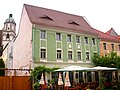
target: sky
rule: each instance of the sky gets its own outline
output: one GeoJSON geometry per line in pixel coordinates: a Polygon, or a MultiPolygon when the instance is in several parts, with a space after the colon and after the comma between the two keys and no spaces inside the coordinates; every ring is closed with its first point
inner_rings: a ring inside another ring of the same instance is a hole
{"type": "Polygon", "coordinates": [[[2,0],[0,3],[0,31],[3,28],[5,20],[9,17],[9,14],[13,14],[13,17],[17,25],[16,30],[18,30],[20,20],[23,6],[25,4],[27,4],[42,7],[51,9],[64,12],[81,16],[85,17],[88,23],[94,28],[103,32],[106,32],[112,28],[120,35],[120,0],[2,0]]]}

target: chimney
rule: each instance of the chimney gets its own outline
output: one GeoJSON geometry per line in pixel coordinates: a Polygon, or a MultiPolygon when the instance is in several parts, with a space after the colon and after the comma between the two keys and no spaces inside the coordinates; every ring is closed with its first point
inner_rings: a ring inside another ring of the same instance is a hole
{"type": "Polygon", "coordinates": [[[9,14],[9,18],[12,17],[12,14],[9,14]]]}

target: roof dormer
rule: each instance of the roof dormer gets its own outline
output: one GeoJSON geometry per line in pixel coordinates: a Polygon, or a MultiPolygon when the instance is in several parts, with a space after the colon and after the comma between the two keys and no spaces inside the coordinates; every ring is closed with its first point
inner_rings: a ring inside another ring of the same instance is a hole
{"type": "Polygon", "coordinates": [[[69,24],[80,26],[79,24],[72,20],[69,20],[68,23],[69,24]]]}
{"type": "Polygon", "coordinates": [[[44,15],[40,17],[39,18],[47,20],[49,20],[53,21],[54,20],[50,17],[46,15],[44,15]]]}

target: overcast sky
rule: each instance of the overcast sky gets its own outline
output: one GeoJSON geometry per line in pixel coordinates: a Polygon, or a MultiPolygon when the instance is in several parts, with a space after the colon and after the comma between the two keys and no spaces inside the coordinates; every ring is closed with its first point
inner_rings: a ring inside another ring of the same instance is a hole
{"type": "Polygon", "coordinates": [[[108,31],[112,27],[119,35],[120,33],[120,0],[2,0],[0,3],[0,29],[2,29],[4,25],[5,20],[8,18],[10,13],[14,14],[13,15],[13,17],[17,25],[17,30],[19,25],[22,10],[23,6],[23,4],[28,4],[41,7],[47,8],[55,10],[64,12],[81,16],[85,16],[90,25],[95,28],[104,32],[108,31]]]}

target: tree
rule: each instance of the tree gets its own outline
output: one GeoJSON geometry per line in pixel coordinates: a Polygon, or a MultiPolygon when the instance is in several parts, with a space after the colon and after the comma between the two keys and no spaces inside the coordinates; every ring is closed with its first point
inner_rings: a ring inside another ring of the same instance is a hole
{"type": "Polygon", "coordinates": [[[40,79],[37,77],[42,75],[40,74],[47,72],[51,72],[57,69],[60,69],[58,68],[48,68],[44,66],[37,66],[39,67],[35,67],[33,71],[31,73],[31,77],[35,79],[36,80],[40,79]]]}
{"type": "Polygon", "coordinates": [[[102,66],[109,67],[120,68],[120,56],[118,56],[116,52],[112,52],[104,56],[101,56],[97,54],[94,55],[92,59],[93,63],[97,66],[102,66]]]}
{"type": "Polygon", "coordinates": [[[48,68],[44,66],[37,66],[39,67],[35,67],[33,71],[32,71],[30,76],[32,80],[33,78],[34,80],[34,85],[33,85],[35,90],[38,90],[36,89],[40,90],[39,87],[40,86],[38,81],[39,81],[43,72],[44,76],[46,71],[47,72],[49,73],[57,69],[60,69],[58,68],[48,68]]]}
{"type": "MultiPolygon", "coordinates": [[[[5,68],[5,64],[2,58],[0,58],[0,68],[5,68]]],[[[4,76],[5,74],[5,70],[0,70],[0,76],[4,76]]]]}

